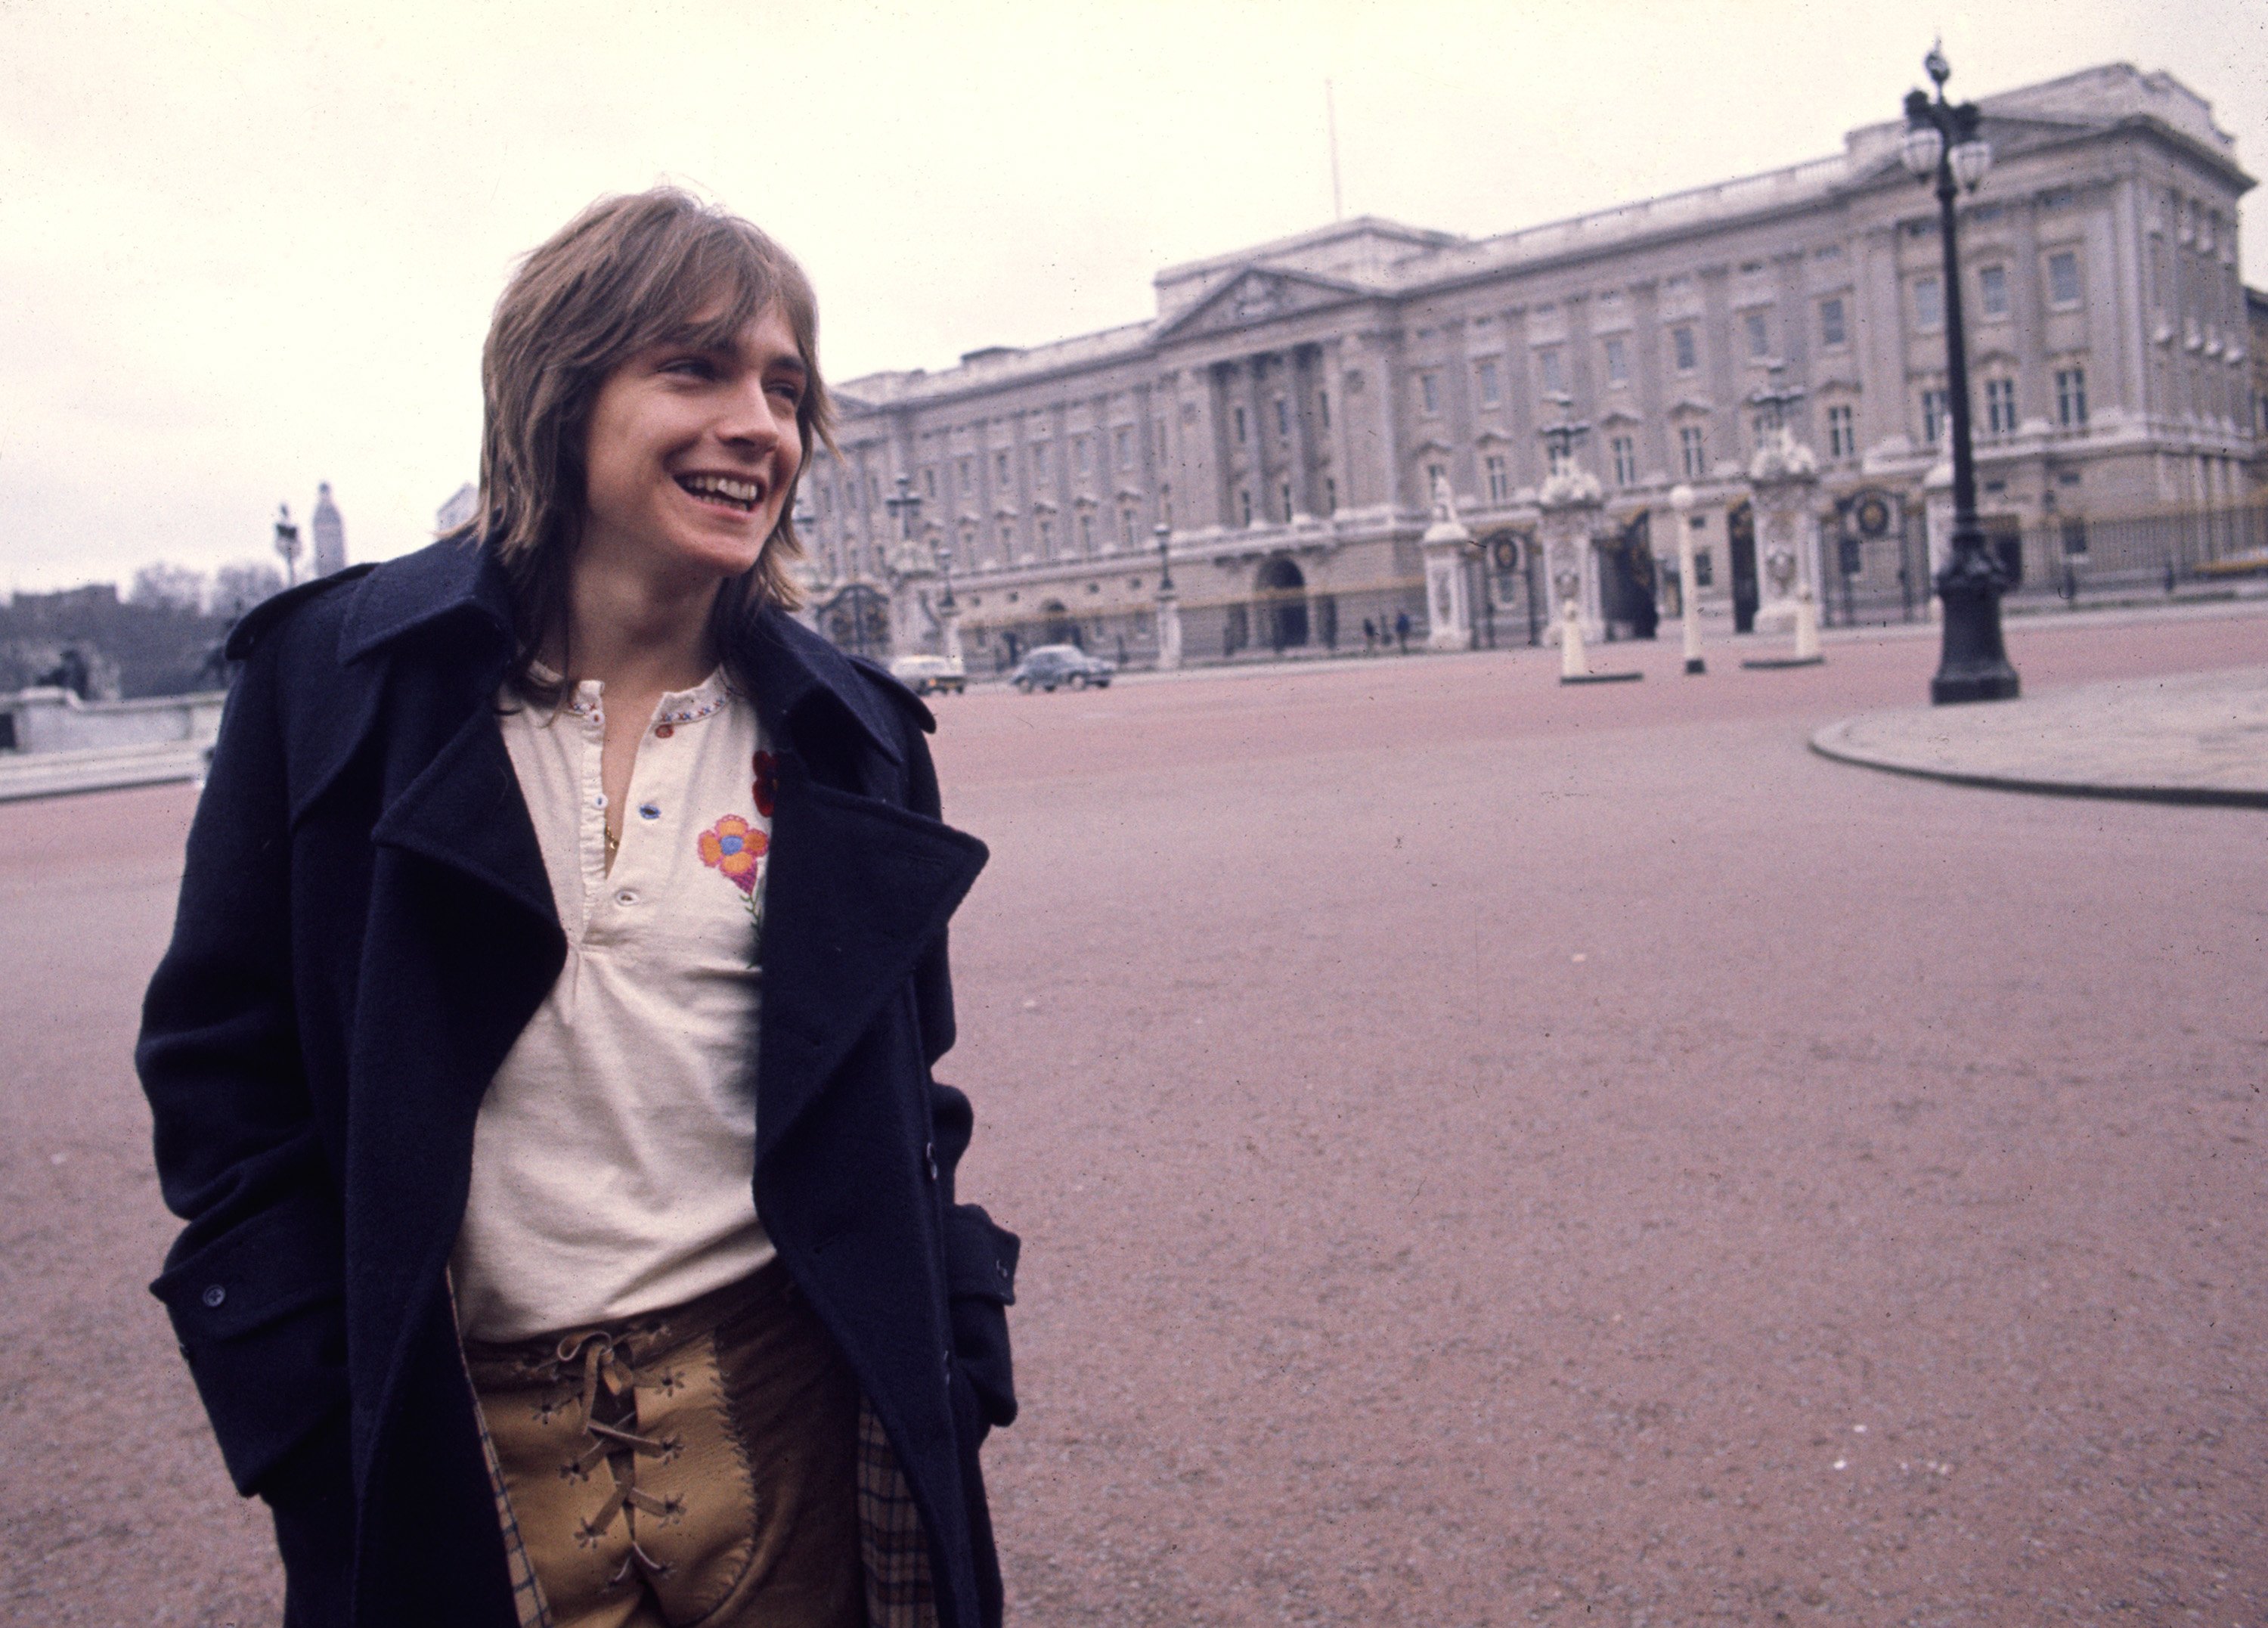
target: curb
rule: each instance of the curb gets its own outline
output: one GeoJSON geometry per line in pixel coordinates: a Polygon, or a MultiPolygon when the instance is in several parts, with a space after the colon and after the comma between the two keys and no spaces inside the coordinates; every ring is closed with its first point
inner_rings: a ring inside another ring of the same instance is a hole
{"type": "Polygon", "coordinates": [[[2107,783],[2049,779],[1940,769],[1910,762],[1856,748],[1841,738],[1856,720],[1845,719],[1820,729],[1808,739],[1811,750],[1831,760],[1894,774],[1983,789],[2110,800],[2126,800],[2189,806],[2268,808],[2268,790],[2141,785],[2122,785],[2107,783]]]}

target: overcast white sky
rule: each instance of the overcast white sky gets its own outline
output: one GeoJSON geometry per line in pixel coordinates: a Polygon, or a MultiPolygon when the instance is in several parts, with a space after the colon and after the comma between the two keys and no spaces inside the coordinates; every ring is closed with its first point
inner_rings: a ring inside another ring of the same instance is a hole
{"type": "MultiPolygon", "coordinates": [[[[1331,213],[1322,83],[1335,80],[1346,208],[1476,236],[1835,152],[1846,129],[1894,116],[1937,27],[1970,98],[2114,59],[2169,70],[2210,99],[2249,168],[2268,166],[2268,0],[1995,0],[1989,4],[1491,0],[1471,4],[1345,0],[930,4],[98,4],[0,0],[0,588],[43,588],[129,574],[158,557],[201,567],[261,556],[278,499],[305,520],[319,479],[333,482],[356,559],[399,554],[429,538],[434,509],[476,468],[479,343],[509,263],[596,195],[676,179],[762,224],[803,259],[820,293],[829,376],[950,362],[983,343],[1033,343],[1149,316],[1155,269],[1322,224],[1331,213]]],[[[2268,205],[2253,204],[2242,232],[2247,280],[2264,281],[2268,205]]]]}

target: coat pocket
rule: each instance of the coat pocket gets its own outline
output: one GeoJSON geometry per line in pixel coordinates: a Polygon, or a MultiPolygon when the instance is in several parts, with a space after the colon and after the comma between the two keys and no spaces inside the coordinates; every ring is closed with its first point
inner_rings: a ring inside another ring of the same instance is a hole
{"type": "Polygon", "coordinates": [[[342,1288],[342,1249],[337,1221],[320,1198],[296,1196],[250,1217],[170,1265],[150,1288],[166,1308],[237,1490],[249,1495],[296,1448],[342,1411],[347,1401],[342,1288]]]}
{"type": "Polygon", "coordinates": [[[1019,1236],[998,1226],[980,1206],[961,1204],[948,1212],[946,1224],[947,1285],[955,1359],[975,1392],[984,1424],[1000,1427],[1012,1424],[1018,1411],[1005,1308],[1014,1302],[1014,1277],[1021,1249],[1019,1236]]]}

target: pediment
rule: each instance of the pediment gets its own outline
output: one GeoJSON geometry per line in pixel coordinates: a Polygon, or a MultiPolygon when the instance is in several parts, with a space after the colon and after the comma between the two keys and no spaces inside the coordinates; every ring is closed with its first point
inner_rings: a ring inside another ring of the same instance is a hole
{"type": "Polygon", "coordinates": [[[1229,278],[1220,288],[1164,326],[1156,336],[1162,341],[1254,327],[1366,296],[1369,291],[1356,284],[1310,273],[1254,265],[1229,278]]]}
{"type": "Polygon", "coordinates": [[[1430,436],[1416,444],[1412,449],[1412,456],[1418,456],[1430,453],[1445,454],[1453,453],[1454,449],[1450,444],[1434,436],[1430,436]]]}
{"type": "Polygon", "coordinates": [[[1602,414],[1600,421],[1603,425],[1616,426],[1639,424],[1643,422],[1641,415],[1624,406],[1616,405],[1602,414]]]}

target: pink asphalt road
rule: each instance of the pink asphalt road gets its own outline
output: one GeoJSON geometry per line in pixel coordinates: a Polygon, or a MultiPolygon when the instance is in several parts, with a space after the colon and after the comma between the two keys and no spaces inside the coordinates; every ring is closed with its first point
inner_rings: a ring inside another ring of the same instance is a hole
{"type": "MultiPolygon", "coordinates": [[[[2268,1613],[2268,1277],[2263,1238],[2268,829],[2258,813],[2026,797],[1905,780],[1814,757],[1808,733],[1845,713],[1924,698],[1932,641],[1836,639],[1823,668],[1747,674],[1722,645],[1705,679],[1680,677],[1675,641],[1594,652],[1646,667],[1643,683],[1563,691],[1548,653],[1396,658],[1031,696],[984,692],[939,703],[948,814],[995,849],[954,939],[963,1042],[944,1071],[976,1096],[980,1131],[962,1183],[1027,1240],[1016,1326],[1025,1418],[987,1449],[1014,1621],[1035,1624],[2259,1623],[2268,1613]]],[[[191,793],[170,787],[0,808],[0,1281],[8,1290],[0,1617],[40,1624],[273,1622],[279,1589],[259,1514],[232,1499],[146,1281],[166,1240],[128,1056],[137,997],[166,933],[191,793]]],[[[2010,648],[2029,687],[2268,661],[2268,617],[2014,622],[2010,648]]]]}

